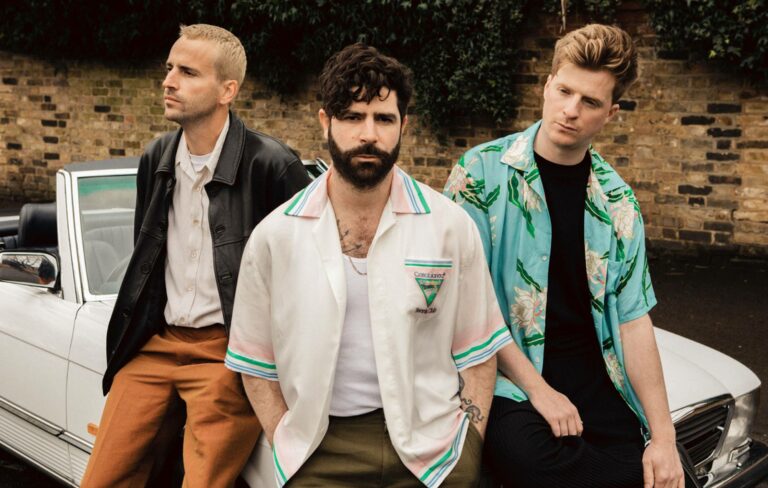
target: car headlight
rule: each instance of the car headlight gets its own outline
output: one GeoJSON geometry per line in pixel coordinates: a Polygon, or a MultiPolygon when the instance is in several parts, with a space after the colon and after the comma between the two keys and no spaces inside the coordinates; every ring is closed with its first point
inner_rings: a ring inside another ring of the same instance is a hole
{"type": "Polygon", "coordinates": [[[729,423],[725,439],[720,450],[721,455],[728,455],[728,462],[735,462],[744,454],[748,452],[750,441],[749,435],[752,429],[759,405],[760,388],[751,391],[734,399],[733,413],[729,423]]]}

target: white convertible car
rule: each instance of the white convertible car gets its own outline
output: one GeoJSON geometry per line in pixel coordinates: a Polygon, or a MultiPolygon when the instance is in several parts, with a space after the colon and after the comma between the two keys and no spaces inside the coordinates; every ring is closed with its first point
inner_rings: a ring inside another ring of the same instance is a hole
{"type": "MultiPolygon", "coordinates": [[[[56,203],[24,205],[16,225],[0,225],[0,248],[0,333],[0,445],[69,486],[79,486],[95,436],[105,399],[101,391],[102,372],[106,369],[105,335],[119,285],[131,251],[137,158],[70,164],[57,172],[56,203]]],[[[749,437],[758,408],[760,381],[753,372],[739,362],[708,347],[657,328],[672,413],[679,440],[690,454],[703,487],[751,487],[768,474],[768,448],[749,437]]],[[[253,488],[274,485],[268,445],[262,440],[243,475],[253,488]]],[[[307,161],[307,169],[316,176],[326,169],[321,161],[307,161]]]]}

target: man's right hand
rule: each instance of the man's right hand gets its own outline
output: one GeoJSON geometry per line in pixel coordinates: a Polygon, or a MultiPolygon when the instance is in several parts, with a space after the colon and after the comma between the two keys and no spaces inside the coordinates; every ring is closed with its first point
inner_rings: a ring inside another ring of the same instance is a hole
{"type": "Polygon", "coordinates": [[[531,403],[538,413],[548,422],[555,437],[571,436],[581,436],[583,429],[583,424],[577,408],[573,405],[567,397],[549,386],[548,384],[544,383],[534,391],[528,393],[531,403]]]}

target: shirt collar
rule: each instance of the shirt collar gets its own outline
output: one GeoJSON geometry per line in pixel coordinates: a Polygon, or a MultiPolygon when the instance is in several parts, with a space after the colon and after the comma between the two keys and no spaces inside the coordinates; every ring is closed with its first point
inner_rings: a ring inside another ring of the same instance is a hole
{"type": "Polygon", "coordinates": [[[502,162],[520,171],[526,172],[532,169],[536,168],[534,155],[533,144],[537,133],[541,125],[541,119],[523,132],[517,135],[512,142],[511,146],[505,151],[501,158],[502,162]]]}
{"type": "MultiPolygon", "coordinates": [[[[526,174],[526,179],[535,180],[532,175],[538,168],[535,162],[533,145],[537,133],[543,121],[539,120],[524,131],[513,136],[510,147],[501,155],[501,161],[515,169],[526,174]]],[[[589,151],[591,158],[590,182],[595,181],[600,185],[602,192],[609,192],[626,185],[616,172],[590,144],[589,151]]],[[[538,190],[535,184],[533,189],[538,190]]]]}
{"type": "MultiPolygon", "coordinates": [[[[228,116],[222,129],[218,137],[215,145],[205,166],[208,170],[209,174],[213,174],[217,166],[228,131],[230,124],[230,118],[228,116]]],[[[190,155],[186,141],[186,134],[182,131],[181,137],[178,146],[176,156],[176,166],[180,165],[183,167],[189,165],[194,174],[194,168],[192,168],[190,155]]]]}
{"type": "MultiPolygon", "coordinates": [[[[395,166],[389,198],[390,204],[393,212],[407,214],[427,214],[431,212],[426,197],[414,179],[397,166],[395,166]]],[[[287,215],[301,217],[320,218],[328,200],[327,187],[327,180],[333,169],[331,169],[319,177],[297,195],[293,199],[284,212],[287,215]]]]}

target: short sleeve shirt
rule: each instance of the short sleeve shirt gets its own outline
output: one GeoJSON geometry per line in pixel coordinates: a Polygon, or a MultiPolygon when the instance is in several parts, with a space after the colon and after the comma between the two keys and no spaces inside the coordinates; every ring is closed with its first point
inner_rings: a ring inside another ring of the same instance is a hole
{"type": "MultiPolygon", "coordinates": [[[[439,486],[459,460],[468,428],[468,418],[460,407],[458,372],[484,362],[512,340],[497,304],[477,228],[464,210],[395,167],[389,198],[367,256],[368,295],[373,346],[383,408],[391,443],[406,467],[426,486],[439,486]]],[[[328,172],[257,225],[244,250],[225,365],[234,371],[278,382],[289,410],[279,422],[274,436],[273,455],[278,485],[284,485],[318,446],[326,432],[334,374],[346,306],[346,280],[335,215],[327,193],[328,172]]]]}
{"type": "MultiPolygon", "coordinates": [[[[500,306],[515,341],[541,374],[543,368],[548,277],[552,230],[543,186],[533,152],[533,142],[542,122],[538,122],[526,130],[473,148],[462,157],[454,168],[443,193],[462,206],[478,226],[500,306]]],[[[656,304],[648,270],[643,223],[638,202],[632,190],[594,149],[590,147],[591,167],[587,185],[584,218],[584,247],[591,313],[606,368],[613,384],[647,430],[647,420],[626,372],[620,334],[620,325],[643,316],[656,304]]],[[[495,391],[496,395],[520,401],[527,399],[526,392],[499,373],[495,391]]]]}

